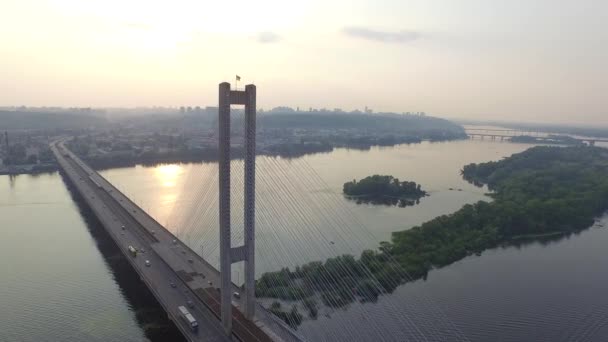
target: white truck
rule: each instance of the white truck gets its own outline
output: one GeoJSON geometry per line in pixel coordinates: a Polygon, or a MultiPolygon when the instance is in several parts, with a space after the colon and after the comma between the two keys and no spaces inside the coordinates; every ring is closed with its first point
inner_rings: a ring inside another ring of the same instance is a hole
{"type": "Polygon", "coordinates": [[[192,331],[197,332],[198,330],[198,323],[194,317],[193,317],[185,306],[179,306],[178,309],[180,314],[180,318],[186,322],[188,324],[192,331]]]}

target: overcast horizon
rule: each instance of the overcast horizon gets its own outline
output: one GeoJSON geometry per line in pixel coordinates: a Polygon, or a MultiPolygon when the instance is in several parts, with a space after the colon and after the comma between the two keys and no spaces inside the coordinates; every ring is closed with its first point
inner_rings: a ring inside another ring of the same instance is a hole
{"type": "Polygon", "coordinates": [[[341,108],[348,111],[368,106],[376,111],[413,112],[422,111],[445,118],[508,121],[593,124],[606,117],[608,101],[603,93],[608,89],[608,24],[605,20],[608,3],[590,0],[574,2],[538,1],[442,1],[368,0],[323,2],[319,0],[294,3],[274,0],[253,2],[206,3],[184,0],[171,2],[145,1],[7,0],[0,15],[0,74],[0,106],[131,107],[216,105],[217,85],[224,80],[234,83],[235,73],[243,77],[239,85],[254,83],[258,86],[258,106],[267,109],[283,105],[302,108],[341,108]]]}

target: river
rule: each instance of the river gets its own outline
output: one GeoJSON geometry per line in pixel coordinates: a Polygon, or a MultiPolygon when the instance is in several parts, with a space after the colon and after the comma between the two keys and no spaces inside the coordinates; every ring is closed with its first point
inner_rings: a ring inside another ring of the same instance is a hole
{"type": "MultiPolygon", "coordinates": [[[[401,286],[392,295],[380,297],[377,303],[352,304],[345,310],[324,310],[317,320],[306,319],[298,330],[312,341],[339,336],[360,340],[568,341],[572,340],[603,341],[608,332],[603,323],[608,314],[604,285],[608,279],[600,271],[608,267],[608,256],[604,252],[608,237],[607,229],[592,228],[579,234],[556,240],[490,250],[479,256],[471,256],[442,269],[431,271],[428,278],[401,286]]],[[[437,216],[455,211],[464,204],[486,199],[486,189],[474,187],[461,179],[459,171],[466,163],[496,160],[527,149],[530,145],[502,142],[464,141],[402,145],[365,151],[342,149],[291,160],[260,157],[257,164],[257,273],[274,270],[345,253],[358,254],[365,248],[374,248],[393,231],[407,229],[437,216]],[[357,204],[340,196],[343,182],[378,173],[418,182],[431,194],[415,206],[405,208],[357,204]]],[[[1,282],[0,287],[0,340],[48,341],[119,341],[164,340],[169,335],[144,333],[150,322],[141,318],[141,311],[154,306],[153,301],[129,285],[134,282],[116,260],[119,256],[84,209],[75,204],[58,173],[35,176],[0,176],[0,224],[4,235],[0,242],[0,258],[6,262],[0,263],[1,282]]],[[[100,172],[211,263],[217,262],[217,168],[215,163],[197,163],[111,169],[100,172]]],[[[233,239],[242,239],[239,227],[242,221],[239,186],[242,182],[241,162],[235,161],[234,166],[233,239]]],[[[233,276],[235,281],[242,281],[242,271],[236,266],[233,276]]]]}

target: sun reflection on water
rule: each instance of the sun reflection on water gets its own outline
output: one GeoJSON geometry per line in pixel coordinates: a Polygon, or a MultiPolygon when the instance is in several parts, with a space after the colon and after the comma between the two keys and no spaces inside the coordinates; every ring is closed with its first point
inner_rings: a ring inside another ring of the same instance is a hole
{"type": "Polygon", "coordinates": [[[175,187],[177,179],[183,172],[182,166],[175,164],[167,164],[156,167],[155,172],[156,177],[159,179],[163,187],[169,187],[167,188],[175,187]]]}

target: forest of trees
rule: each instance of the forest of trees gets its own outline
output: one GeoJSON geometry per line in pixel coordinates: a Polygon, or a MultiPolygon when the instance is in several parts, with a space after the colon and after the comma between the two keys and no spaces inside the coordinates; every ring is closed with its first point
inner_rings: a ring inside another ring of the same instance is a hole
{"type": "Polygon", "coordinates": [[[520,237],[554,234],[566,234],[590,227],[596,217],[608,210],[608,150],[597,147],[533,147],[501,161],[466,165],[461,172],[465,179],[480,186],[487,185],[492,191],[493,202],[480,201],[475,204],[467,204],[453,214],[440,216],[419,226],[393,233],[391,242],[383,242],[377,251],[365,250],[358,259],[350,255],[339,256],[322,262],[312,262],[298,267],[293,271],[286,268],[276,272],[265,273],[257,282],[256,292],[258,296],[294,300],[305,298],[309,301],[319,298],[327,306],[340,307],[357,300],[361,301],[374,300],[382,293],[389,293],[405,282],[425,277],[431,269],[446,266],[467,256],[503,244],[507,244],[520,237]]]}
{"type": "Polygon", "coordinates": [[[374,175],[361,179],[360,181],[354,180],[343,185],[343,193],[350,198],[360,202],[377,204],[396,205],[403,206],[412,205],[422,197],[428,194],[422,189],[420,185],[414,182],[402,181],[389,175],[374,175]]]}

